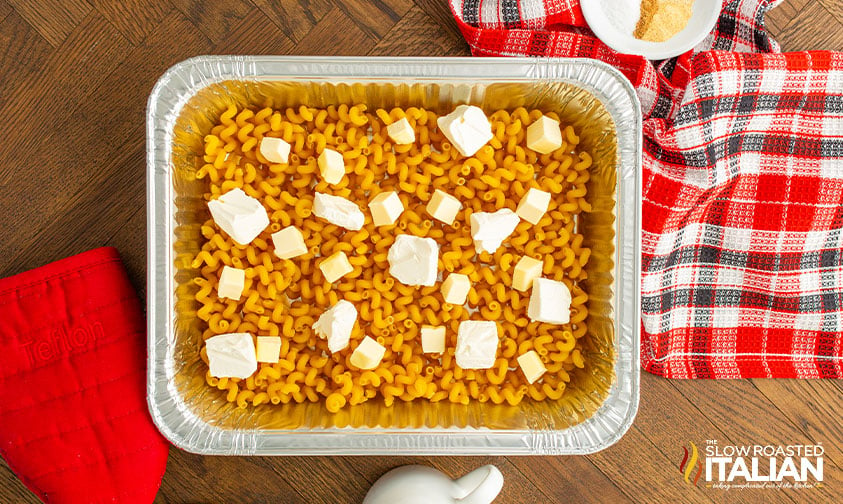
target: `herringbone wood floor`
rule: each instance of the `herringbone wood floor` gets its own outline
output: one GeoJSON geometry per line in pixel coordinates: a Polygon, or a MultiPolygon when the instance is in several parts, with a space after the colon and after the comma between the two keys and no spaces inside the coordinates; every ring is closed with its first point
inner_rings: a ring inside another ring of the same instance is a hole
{"type": "MultiPolygon", "coordinates": [[[[443,0],[57,0],[0,0],[0,116],[4,121],[0,158],[0,276],[7,276],[102,244],[118,247],[142,296],[145,288],[144,107],[153,84],[167,67],[190,56],[206,53],[467,56],[469,52],[443,0]]],[[[157,503],[281,502],[322,503],[359,503],[369,486],[389,468],[408,463],[430,464],[456,477],[485,462],[499,465],[507,481],[498,503],[570,502],[699,502],[722,501],[843,502],[843,431],[839,422],[842,384],[831,381],[778,381],[686,382],[661,380],[645,373],[642,378],[641,407],[635,425],[616,446],[588,457],[365,457],[224,458],[195,456],[173,449],[157,503]],[[682,445],[712,438],[740,444],[824,443],[826,485],[812,491],[720,491],[689,487],[680,479],[677,467],[682,445]]],[[[839,0],[789,0],[768,15],[768,25],[786,50],[843,49],[843,3],[839,0]]],[[[38,502],[0,462],[0,503],[38,502]]]]}

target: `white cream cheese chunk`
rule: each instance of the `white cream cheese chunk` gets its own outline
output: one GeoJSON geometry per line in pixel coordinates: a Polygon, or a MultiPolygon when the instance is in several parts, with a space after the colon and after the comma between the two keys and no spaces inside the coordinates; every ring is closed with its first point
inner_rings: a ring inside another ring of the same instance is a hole
{"type": "Polygon", "coordinates": [[[519,217],[509,209],[504,208],[493,213],[483,212],[478,212],[472,213],[470,217],[471,229],[471,235],[474,241],[475,249],[477,253],[487,252],[493,254],[501,245],[504,240],[511,235],[520,221],[519,217]]]}
{"type": "Polygon", "coordinates": [[[493,135],[490,122],[480,107],[464,105],[459,105],[453,112],[437,119],[438,127],[454,147],[464,156],[472,156],[481,148],[492,139],[493,135]]]}
{"type": "Polygon", "coordinates": [[[323,193],[316,192],[314,199],[313,214],[328,221],[329,222],[343,228],[354,231],[360,230],[363,226],[365,219],[364,214],[356,204],[344,198],[323,193]]]}
{"type": "Polygon", "coordinates": [[[215,223],[233,239],[238,245],[247,245],[259,235],[270,223],[266,210],[259,200],[247,195],[241,188],[235,188],[208,203],[209,210],[215,223]]]}
{"type": "Polygon", "coordinates": [[[208,338],[205,342],[211,376],[220,378],[224,377],[246,379],[256,371],[257,367],[256,349],[251,335],[247,333],[227,333],[208,338]]]}
{"type": "Polygon", "coordinates": [[[499,341],[497,324],[492,321],[470,321],[462,321],[459,326],[455,356],[457,365],[464,369],[487,369],[493,367],[495,360],[499,341]]]}
{"type": "Polygon", "coordinates": [[[332,307],[324,312],[312,327],[315,333],[322,339],[327,339],[329,350],[333,353],[339,352],[348,346],[350,338],[353,328],[358,316],[358,312],[353,304],[346,300],[340,300],[332,307]]]}
{"type": "Polygon", "coordinates": [[[571,294],[567,286],[562,282],[544,278],[536,278],[532,284],[532,290],[528,307],[528,316],[530,320],[554,324],[564,324],[570,322],[570,307],[572,299],[571,294]]]}
{"type": "Polygon", "coordinates": [[[403,284],[413,286],[431,286],[435,284],[438,273],[438,260],[439,246],[436,241],[431,238],[424,238],[404,234],[396,237],[395,241],[389,250],[387,258],[390,265],[389,273],[403,284]]]}

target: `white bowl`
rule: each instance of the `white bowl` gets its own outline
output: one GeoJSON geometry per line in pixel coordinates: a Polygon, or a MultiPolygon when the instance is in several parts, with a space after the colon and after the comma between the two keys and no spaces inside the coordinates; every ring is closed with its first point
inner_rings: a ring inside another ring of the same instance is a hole
{"type": "Polygon", "coordinates": [[[695,47],[709,35],[717,22],[722,6],[722,0],[694,0],[692,14],[686,28],[667,41],[658,43],[640,40],[636,38],[630,33],[624,33],[621,27],[612,22],[605,9],[610,8],[620,8],[620,2],[607,0],[586,0],[581,2],[581,7],[585,18],[590,28],[598,38],[615,51],[626,54],[640,55],[652,60],[661,60],[677,56],[695,47]]]}

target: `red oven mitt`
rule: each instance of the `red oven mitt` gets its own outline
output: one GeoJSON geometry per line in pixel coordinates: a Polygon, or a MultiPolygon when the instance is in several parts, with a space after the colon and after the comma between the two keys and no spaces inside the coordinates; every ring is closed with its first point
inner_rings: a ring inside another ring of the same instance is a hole
{"type": "Polygon", "coordinates": [[[0,453],[26,486],[44,501],[49,503],[152,502],[157,492],[166,464],[168,445],[150,420],[145,399],[145,323],[140,304],[115,248],[98,248],[0,281],[0,453]]]}

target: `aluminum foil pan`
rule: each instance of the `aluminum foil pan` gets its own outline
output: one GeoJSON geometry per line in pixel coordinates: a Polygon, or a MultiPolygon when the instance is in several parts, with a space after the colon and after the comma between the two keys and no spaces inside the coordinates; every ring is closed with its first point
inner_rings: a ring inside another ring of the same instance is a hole
{"type": "Polygon", "coordinates": [[[630,426],[637,411],[639,391],[640,210],[642,129],[640,107],[632,85],[615,69],[594,60],[511,58],[365,58],[200,56],[176,65],[162,76],[149,98],[147,117],[148,301],[148,401],[152,417],[163,434],[180,448],[196,453],[233,455],[336,454],[585,454],[603,449],[617,441],[630,426]],[[264,405],[243,410],[225,401],[220,391],[205,384],[206,367],[198,356],[202,344],[190,262],[201,245],[199,226],[207,217],[203,182],[195,178],[202,139],[226,107],[233,103],[239,106],[322,106],[341,103],[364,103],[371,107],[420,106],[447,113],[458,103],[472,103],[489,110],[526,106],[555,111],[565,123],[573,124],[594,160],[588,189],[593,210],[578,221],[592,254],[588,269],[589,329],[585,369],[575,372],[566,392],[559,401],[523,401],[519,406],[414,402],[386,406],[374,400],[331,414],[320,404],[264,405]]]}

